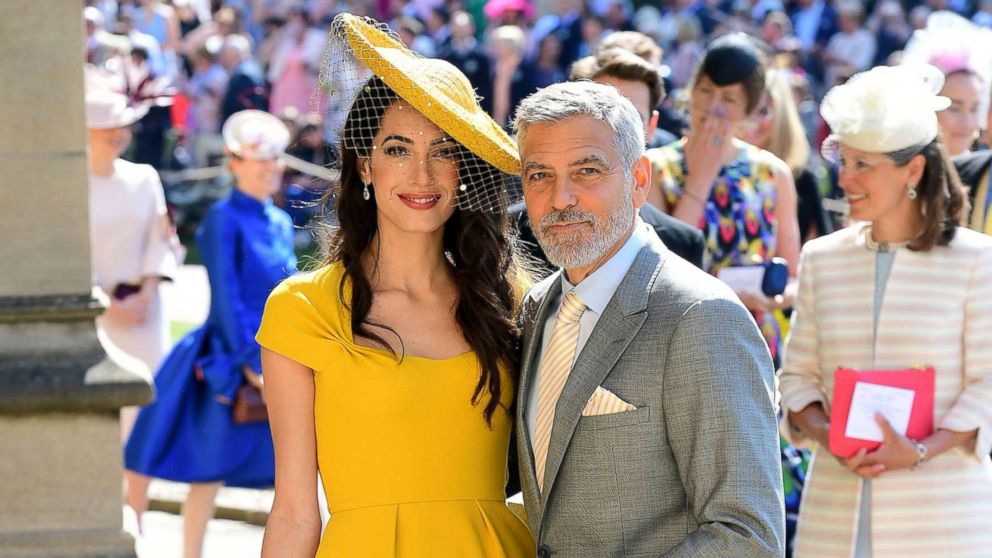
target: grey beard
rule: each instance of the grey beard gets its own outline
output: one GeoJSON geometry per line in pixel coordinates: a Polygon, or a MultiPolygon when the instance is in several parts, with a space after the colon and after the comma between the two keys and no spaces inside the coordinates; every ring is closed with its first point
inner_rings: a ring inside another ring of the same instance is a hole
{"type": "Polygon", "coordinates": [[[629,230],[634,210],[631,196],[627,195],[621,205],[604,219],[599,219],[593,213],[572,209],[567,209],[550,213],[544,217],[534,229],[535,235],[549,261],[556,266],[565,269],[571,269],[591,265],[604,257],[629,230]],[[592,232],[587,229],[565,234],[548,234],[544,231],[549,225],[589,220],[592,224],[592,232]]]}

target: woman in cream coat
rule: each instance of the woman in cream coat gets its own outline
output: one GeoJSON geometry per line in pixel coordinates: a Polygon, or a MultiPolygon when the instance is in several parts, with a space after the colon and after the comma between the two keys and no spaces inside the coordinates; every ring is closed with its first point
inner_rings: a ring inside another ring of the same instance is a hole
{"type": "Polygon", "coordinates": [[[988,457],[992,446],[992,238],[956,226],[966,209],[965,195],[938,136],[936,112],[948,106],[947,99],[937,96],[943,77],[933,68],[881,67],[862,74],[827,94],[821,112],[835,134],[825,147],[840,159],[840,182],[849,202],[854,226],[808,243],[801,256],[799,293],[791,336],[786,346],[780,384],[788,428],[795,440],[812,439],[818,446],[803,498],[795,555],[817,557],[988,556],[992,545],[992,463],[988,457]],[[886,439],[878,449],[845,459],[830,455],[828,440],[834,372],[838,368],[900,370],[921,364],[936,369],[934,434],[916,441],[893,431],[883,419],[877,419],[886,439]]]}
{"type": "MultiPolygon", "coordinates": [[[[111,88],[110,82],[98,75],[98,71],[87,68],[88,89],[85,102],[89,145],[89,203],[92,270],[98,295],[105,296],[107,311],[97,319],[98,330],[106,351],[115,356],[122,353],[142,363],[147,379],[151,380],[169,347],[169,328],[162,308],[159,284],[175,275],[182,251],[168,217],[162,184],[155,169],[150,166],[131,163],[119,158],[131,142],[130,126],[145,114],[147,107],[130,105],[127,97],[111,88]]],[[[125,440],[136,411],[134,407],[122,411],[122,433],[125,440]]]]}

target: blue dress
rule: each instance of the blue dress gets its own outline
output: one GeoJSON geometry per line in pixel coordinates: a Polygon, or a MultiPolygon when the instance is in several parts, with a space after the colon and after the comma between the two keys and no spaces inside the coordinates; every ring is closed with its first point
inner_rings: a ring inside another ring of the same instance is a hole
{"type": "Polygon", "coordinates": [[[125,449],[125,468],[148,476],[182,482],[223,482],[230,486],[251,487],[271,486],[274,481],[274,454],[268,422],[240,425],[233,422],[231,404],[238,388],[243,382],[242,365],[261,372],[260,347],[254,340],[268,295],[278,283],[296,271],[292,224],[286,213],[269,202],[263,203],[234,189],[229,198],[217,202],[207,214],[196,237],[208,273],[211,292],[211,307],[206,323],[180,340],[164,361],[155,379],[156,401],[141,409],[125,449]]]}

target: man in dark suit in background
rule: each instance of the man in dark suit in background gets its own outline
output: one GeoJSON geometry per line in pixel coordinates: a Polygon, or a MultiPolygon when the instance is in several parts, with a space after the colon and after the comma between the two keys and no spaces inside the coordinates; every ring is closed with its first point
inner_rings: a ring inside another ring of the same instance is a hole
{"type": "Polygon", "coordinates": [[[236,34],[226,37],[222,48],[220,58],[221,63],[229,73],[228,85],[222,101],[220,128],[230,116],[237,112],[248,109],[267,111],[269,106],[264,75],[260,66],[252,57],[250,41],[243,35],[236,34]]]}
{"type": "Polygon", "coordinates": [[[989,184],[990,167],[992,167],[992,150],[983,150],[958,156],[953,159],[954,165],[963,184],[968,190],[971,209],[966,225],[970,228],[988,234],[992,234],[992,220],[990,216],[992,212],[992,189],[989,184]]]}
{"type": "MultiPolygon", "coordinates": [[[[652,137],[658,121],[658,112],[654,110],[665,96],[660,75],[655,67],[635,54],[626,50],[614,48],[581,59],[575,62],[570,71],[570,80],[585,79],[613,86],[632,102],[641,116],[646,138],[652,137]]],[[[702,232],[666,214],[646,203],[640,210],[640,218],[652,227],[669,250],[698,267],[702,267],[705,244],[702,232]]],[[[509,208],[511,221],[516,225],[525,247],[531,256],[549,272],[553,269],[535,238],[525,206],[522,202],[509,208]]]]}
{"type": "Polygon", "coordinates": [[[492,78],[490,61],[485,49],[475,38],[475,25],[471,15],[463,10],[452,15],[450,27],[451,33],[450,42],[439,50],[439,57],[453,64],[465,74],[481,99],[480,104],[487,113],[492,114],[492,78]]]}

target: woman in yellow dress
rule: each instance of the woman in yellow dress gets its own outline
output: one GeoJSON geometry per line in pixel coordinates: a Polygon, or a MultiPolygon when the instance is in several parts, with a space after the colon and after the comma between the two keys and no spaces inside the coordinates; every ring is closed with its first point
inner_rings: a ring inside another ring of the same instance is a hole
{"type": "Polygon", "coordinates": [[[276,453],[276,493],[263,544],[263,556],[460,557],[533,557],[535,545],[524,523],[507,508],[504,495],[516,376],[515,266],[506,212],[509,178],[520,170],[514,144],[480,108],[465,76],[447,62],[418,58],[371,22],[344,14],[332,24],[329,65],[338,73],[349,58],[336,59],[333,51],[340,46],[373,72],[358,88],[341,134],[340,184],[336,196],[338,222],[324,266],[284,282],[270,296],[257,339],[263,347],[265,390],[276,453]],[[315,482],[320,471],[331,517],[321,536],[315,482]]]}

